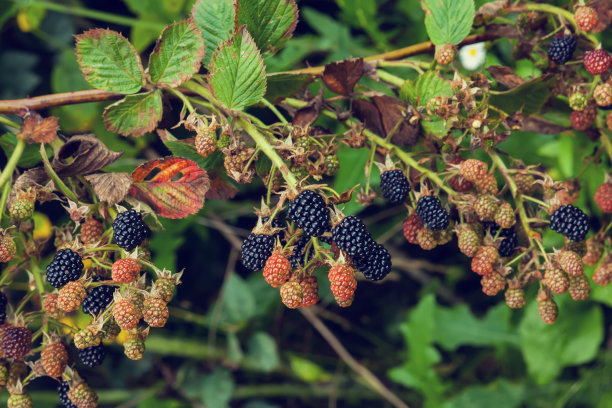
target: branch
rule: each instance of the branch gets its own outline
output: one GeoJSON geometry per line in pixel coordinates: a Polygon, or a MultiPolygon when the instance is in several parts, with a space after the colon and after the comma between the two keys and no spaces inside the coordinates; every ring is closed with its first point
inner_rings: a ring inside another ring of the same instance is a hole
{"type": "Polygon", "coordinates": [[[29,98],[10,100],[4,100],[0,101],[0,114],[23,114],[29,110],[36,110],[47,109],[52,107],[77,104],[93,102],[117,100],[122,98],[126,95],[96,89],[45,95],[29,98]]]}

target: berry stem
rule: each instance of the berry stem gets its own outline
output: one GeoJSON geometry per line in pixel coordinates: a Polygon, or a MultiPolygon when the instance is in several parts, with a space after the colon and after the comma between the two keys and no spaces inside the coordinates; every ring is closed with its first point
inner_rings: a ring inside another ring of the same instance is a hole
{"type": "Polygon", "coordinates": [[[0,200],[0,223],[2,219],[8,197],[11,187],[11,183],[7,183],[3,186],[2,190],[2,194],[0,200]]]}
{"type": "Polygon", "coordinates": [[[34,277],[36,287],[42,302],[43,295],[45,292],[44,284],[42,278],[41,270],[40,269],[38,260],[31,256],[30,260],[30,264],[31,272],[34,277]]]}
{"type": "Polygon", "coordinates": [[[531,201],[540,205],[546,208],[551,207],[547,203],[533,197],[525,195],[520,196],[526,200],[531,201]]]}
{"type": "Polygon", "coordinates": [[[175,89],[170,88],[169,91],[183,102],[184,106],[188,109],[190,113],[193,113],[195,110],[192,104],[191,103],[184,94],[179,91],[175,89]]]}
{"type": "Polygon", "coordinates": [[[262,104],[272,111],[281,122],[286,125],[288,122],[286,119],[276,107],[266,99],[262,97],[261,102],[262,104]]]}
{"type": "Polygon", "coordinates": [[[79,204],[79,201],[75,194],[68,188],[55,172],[52,167],[47,157],[45,149],[43,144],[41,144],[40,151],[44,166],[48,174],[58,188],[71,200],[78,204],[79,204]]]}
{"type": "Polygon", "coordinates": [[[401,78],[391,74],[386,71],[378,69],[376,72],[380,78],[382,80],[386,82],[396,86],[400,89],[405,82],[405,80],[401,78]]]}
{"type": "Polygon", "coordinates": [[[4,186],[11,178],[19,160],[21,157],[25,149],[25,142],[22,138],[18,138],[14,149],[5,167],[0,175],[0,187],[4,186]]]}
{"type": "Polygon", "coordinates": [[[612,161],[612,143],[610,140],[608,131],[605,131],[601,133],[601,137],[600,138],[604,147],[605,147],[608,156],[610,161],[612,161]]]}

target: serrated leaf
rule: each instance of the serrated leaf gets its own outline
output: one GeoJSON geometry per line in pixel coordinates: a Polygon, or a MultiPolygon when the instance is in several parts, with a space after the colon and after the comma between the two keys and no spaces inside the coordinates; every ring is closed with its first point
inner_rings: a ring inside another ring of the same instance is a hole
{"type": "Polygon", "coordinates": [[[133,95],[128,95],[123,99],[106,107],[103,114],[104,121],[107,129],[113,132],[118,133],[124,136],[141,136],[155,129],[162,115],[162,105],[161,94],[159,90],[133,95]]]}
{"type": "Polygon", "coordinates": [[[421,5],[426,14],[425,19],[425,26],[430,40],[436,45],[443,45],[448,43],[455,44],[459,44],[469,33],[473,23],[475,12],[474,0],[421,0],[421,5]]]}
{"type": "Polygon", "coordinates": [[[237,26],[246,25],[249,32],[253,37],[259,49],[266,53],[273,53],[279,50],[288,40],[292,35],[298,20],[298,9],[294,0],[236,0],[237,14],[237,26]]]}
{"type": "Polygon", "coordinates": [[[258,49],[246,27],[241,27],[232,38],[219,46],[212,58],[209,79],[215,97],[226,107],[231,110],[240,110],[261,100],[266,93],[266,82],[265,67],[258,49]]]}
{"type": "Polygon", "coordinates": [[[249,319],[254,315],[257,308],[257,304],[255,300],[255,296],[249,284],[243,279],[235,274],[232,274],[225,282],[222,291],[222,297],[217,307],[221,307],[220,321],[232,323],[240,323],[249,319]]]}
{"type": "Polygon", "coordinates": [[[405,82],[400,91],[400,97],[404,102],[409,101],[414,107],[424,107],[432,98],[441,96],[448,97],[452,97],[452,90],[449,82],[441,77],[436,72],[429,72],[418,77],[414,82],[408,81],[405,82]]]}
{"type": "Polygon", "coordinates": [[[138,92],[144,84],[144,70],[139,55],[129,41],[119,33],[106,29],[93,29],[76,36],[76,50],[79,66],[86,80],[95,88],[118,93],[130,94],[138,92]]]}
{"type": "Polygon", "coordinates": [[[203,207],[205,196],[210,186],[210,182],[207,173],[194,162],[183,158],[172,156],[149,161],[137,167],[132,174],[133,184],[130,188],[130,195],[146,203],[160,216],[170,218],[182,218],[195,213],[203,207]]]}
{"type": "Polygon", "coordinates": [[[233,0],[198,0],[194,5],[191,11],[192,16],[204,39],[205,48],[204,63],[205,67],[209,66],[213,54],[219,45],[230,38],[234,32],[235,9],[234,8],[233,0]]]}
{"type": "Polygon", "coordinates": [[[273,104],[277,104],[287,97],[290,97],[298,93],[311,83],[314,79],[311,75],[303,74],[296,74],[298,75],[283,73],[276,74],[267,74],[267,90],[265,96],[266,99],[273,104]]]}
{"type": "Polygon", "coordinates": [[[267,373],[272,371],[280,365],[280,360],[276,343],[274,339],[268,334],[264,332],[256,332],[249,340],[247,346],[247,355],[257,369],[267,373]]]}
{"type": "Polygon", "coordinates": [[[529,81],[513,89],[505,92],[492,93],[489,99],[489,103],[499,109],[510,115],[520,111],[526,115],[532,114],[539,111],[542,106],[548,99],[551,94],[551,89],[556,81],[556,77],[551,75],[544,75],[529,81]]]}
{"type": "Polygon", "coordinates": [[[204,43],[201,32],[191,18],[181,22],[175,23],[166,27],[157,41],[154,49],[150,56],[149,63],[149,76],[152,83],[162,88],[167,87],[171,88],[176,87],[190,79],[193,75],[199,71],[201,65],[201,61],[205,54],[204,43]]]}

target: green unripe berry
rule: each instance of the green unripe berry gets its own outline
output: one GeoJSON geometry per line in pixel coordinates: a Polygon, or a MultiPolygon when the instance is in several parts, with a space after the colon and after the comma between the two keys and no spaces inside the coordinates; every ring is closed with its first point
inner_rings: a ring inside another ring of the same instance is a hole
{"type": "Polygon", "coordinates": [[[331,176],[332,176],[336,175],[339,169],[340,165],[339,158],[335,155],[330,155],[325,157],[325,161],[326,175],[331,176]]]}
{"type": "Polygon", "coordinates": [[[9,208],[9,214],[11,218],[17,221],[24,221],[32,218],[34,211],[34,202],[24,199],[15,199],[11,204],[9,208]]]}
{"type": "Polygon", "coordinates": [[[583,93],[577,92],[570,95],[568,100],[570,108],[575,111],[583,111],[586,107],[588,102],[587,97],[583,93]]]}

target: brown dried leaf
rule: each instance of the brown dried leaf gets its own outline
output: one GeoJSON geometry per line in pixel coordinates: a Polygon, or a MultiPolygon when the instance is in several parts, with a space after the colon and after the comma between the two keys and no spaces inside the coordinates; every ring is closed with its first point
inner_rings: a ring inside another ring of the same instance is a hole
{"type": "Polygon", "coordinates": [[[502,13],[506,9],[510,6],[511,2],[510,0],[498,0],[483,4],[476,12],[474,18],[474,25],[477,26],[484,24],[484,22],[492,19],[496,17],[502,13]]]}
{"type": "Polygon", "coordinates": [[[570,129],[570,127],[561,126],[547,120],[538,117],[530,116],[525,116],[523,119],[523,125],[521,130],[531,132],[545,134],[558,134],[570,129]]]}
{"type": "Polygon", "coordinates": [[[331,63],[326,65],[324,70],[322,79],[327,88],[334,93],[347,96],[352,92],[355,85],[364,74],[364,67],[363,58],[358,58],[356,59],[347,59],[342,61],[331,63]]]}
{"type": "Polygon", "coordinates": [[[17,137],[22,139],[29,144],[38,143],[50,143],[55,139],[58,131],[59,131],[58,118],[53,116],[45,118],[34,112],[28,112],[24,117],[21,129],[17,137]]]}
{"type": "Polygon", "coordinates": [[[419,131],[419,125],[410,125],[408,121],[409,117],[405,113],[405,106],[398,99],[385,95],[375,96],[371,98],[380,113],[381,120],[385,131],[385,137],[391,133],[397,125],[399,127],[394,133],[391,139],[392,143],[404,146],[409,145],[415,145],[419,131]]]}
{"type": "Polygon", "coordinates": [[[596,27],[591,31],[594,33],[599,33],[605,30],[612,22],[612,0],[593,0],[587,4],[592,7],[597,11],[599,18],[599,22],[596,27]]]}
{"type": "Polygon", "coordinates": [[[360,185],[358,184],[353,187],[349,190],[343,192],[338,196],[333,196],[329,197],[329,201],[330,203],[335,205],[342,204],[349,202],[351,200],[353,191],[360,185]]]}
{"type": "Polygon", "coordinates": [[[36,199],[41,202],[50,201],[48,200],[58,199],[57,195],[53,193],[55,188],[53,183],[50,179],[44,167],[37,167],[28,170],[21,174],[16,180],[11,191],[7,205],[9,205],[16,196],[16,192],[31,189],[36,193],[36,199]]]}
{"type": "Polygon", "coordinates": [[[318,117],[320,113],[323,97],[323,92],[321,87],[319,94],[311,100],[309,101],[308,105],[304,107],[297,110],[294,115],[293,121],[293,125],[297,127],[306,128],[310,126],[318,117]]]}
{"type": "Polygon", "coordinates": [[[211,173],[213,174],[209,174],[210,182],[210,189],[206,193],[206,199],[213,199],[228,200],[232,199],[237,195],[238,189],[232,184],[226,180],[215,173],[211,173]]]}
{"type": "Polygon", "coordinates": [[[366,128],[382,137],[386,137],[386,132],[384,128],[380,114],[376,106],[372,103],[364,99],[355,99],[352,105],[353,115],[363,122],[366,128]]]}
{"type": "Polygon", "coordinates": [[[495,36],[499,37],[512,38],[519,38],[519,34],[518,29],[514,26],[503,24],[491,24],[486,26],[486,33],[495,36]]]}
{"type": "Polygon", "coordinates": [[[52,163],[52,167],[60,177],[68,177],[78,175],[83,175],[93,173],[111,164],[120,158],[123,152],[116,152],[109,150],[94,134],[86,134],[72,137],[68,142],[63,145],[56,155],[52,163]],[[73,159],[68,161],[69,157],[73,159]]]}
{"type": "Polygon", "coordinates": [[[131,185],[132,185],[132,178],[130,174],[126,173],[97,173],[85,176],[85,179],[92,185],[94,192],[98,198],[112,206],[122,201],[128,193],[131,185]]]}
{"type": "Polygon", "coordinates": [[[511,68],[504,66],[491,66],[486,69],[496,81],[507,87],[511,89],[519,86],[526,82],[524,79],[515,74],[511,68]]]}

